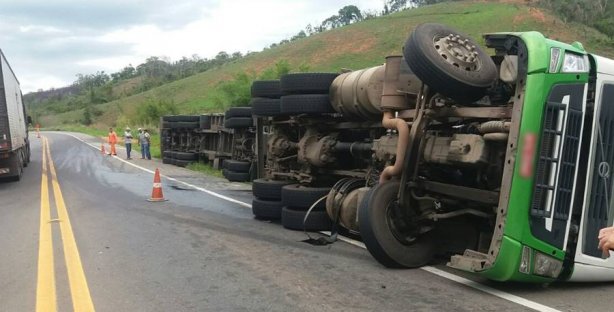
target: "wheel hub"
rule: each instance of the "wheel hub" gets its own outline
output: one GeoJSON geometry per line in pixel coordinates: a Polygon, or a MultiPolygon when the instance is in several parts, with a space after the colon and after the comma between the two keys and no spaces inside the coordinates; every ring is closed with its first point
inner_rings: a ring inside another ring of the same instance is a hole
{"type": "Polygon", "coordinates": [[[478,58],[478,49],[470,40],[455,34],[450,34],[444,37],[435,38],[433,44],[439,55],[448,63],[458,68],[468,71],[476,71],[481,67],[478,58]]]}
{"type": "Polygon", "coordinates": [[[396,239],[401,243],[405,245],[411,245],[416,239],[415,227],[410,223],[401,211],[397,201],[395,201],[386,206],[386,221],[391,232],[396,239]]]}

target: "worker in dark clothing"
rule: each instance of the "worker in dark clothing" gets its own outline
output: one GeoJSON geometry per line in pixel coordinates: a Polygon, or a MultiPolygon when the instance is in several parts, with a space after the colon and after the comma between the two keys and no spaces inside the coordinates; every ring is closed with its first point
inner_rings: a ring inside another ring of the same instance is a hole
{"type": "Polygon", "coordinates": [[[128,126],[125,130],[124,135],[124,141],[126,149],[127,158],[126,159],[130,160],[131,158],[132,141],[133,137],[131,133],[131,130],[128,126]]]}
{"type": "Polygon", "coordinates": [[[139,144],[141,148],[141,152],[142,156],[141,159],[145,159],[151,160],[150,149],[151,138],[149,133],[147,129],[145,129],[141,130],[139,127],[140,134],[139,135],[139,144]]]}

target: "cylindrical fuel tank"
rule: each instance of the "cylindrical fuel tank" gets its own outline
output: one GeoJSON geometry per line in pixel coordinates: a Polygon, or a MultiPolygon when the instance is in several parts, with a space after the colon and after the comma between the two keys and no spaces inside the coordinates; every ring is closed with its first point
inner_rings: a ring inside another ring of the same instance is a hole
{"type": "MultiPolygon", "coordinates": [[[[344,115],[347,119],[354,120],[367,120],[380,121],[382,118],[382,96],[384,89],[385,65],[373,67],[350,72],[339,75],[333,82],[330,89],[331,104],[336,111],[344,115]]],[[[416,97],[419,92],[422,83],[413,73],[409,68],[404,60],[396,66],[400,66],[399,70],[394,72],[398,73],[398,77],[395,81],[397,85],[396,89],[399,95],[405,95],[405,104],[394,108],[396,110],[407,109],[415,106],[416,97]]]]}
{"type": "Polygon", "coordinates": [[[356,120],[377,120],[381,119],[381,112],[380,108],[385,68],[382,65],[365,69],[350,72],[339,75],[333,82],[330,90],[331,104],[336,111],[344,115],[347,119],[356,120]]]}

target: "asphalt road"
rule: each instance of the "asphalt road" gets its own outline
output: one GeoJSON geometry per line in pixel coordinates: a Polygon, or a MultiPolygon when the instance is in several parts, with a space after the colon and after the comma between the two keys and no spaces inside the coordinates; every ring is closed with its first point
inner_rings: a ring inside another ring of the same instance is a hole
{"type": "MultiPolygon", "coordinates": [[[[76,304],[91,302],[96,311],[527,311],[531,306],[566,311],[611,311],[614,306],[614,284],[568,284],[536,285],[495,283],[463,276],[476,284],[460,283],[425,270],[391,270],[382,267],[363,249],[341,241],[329,246],[313,246],[303,242],[306,234],[283,229],[279,224],[254,220],[248,208],[191,187],[181,181],[246,203],[250,201],[249,185],[204,176],[159,162],[136,159],[129,162],[146,169],[160,168],[162,173],[179,181],[163,179],[163,192],[168,201],[159,203],[145,201],[151,193],[153,177],[151,173],[101,153],[85,143],[65,134],[44,133],[49,142],[51,159],[57,174],[58,190],[53,190],[54,176],[48,159],[44,172],[42,139],[33,139],[32,160],[20,183],[0,183],[0,311],[27,311],[48,310],[55,304],[58,311],[71,311],[76,304]],[[41,186],[43,172],[48,173],[49,199],[45,199],[41,186]],[[41,212],[49,209],[51,219],[41,221],[41,212]],[[484,287],[500,293],[496,296],[475,288],[484,287]],[[40,254],[46,245],[51,249],[50,255],[40,254]],[[45,288],[45,278],[54,278],[50,284],[45,288]],[[69,216],[62,215],[63,205],[69,216]],[[71,235],[76,245],[71,248],[71,235]],[[84,275],[80,284],[79,271],[84,275]],[[63,201],[58,201],[60,189],[63,201]],[[47,291],[54,296],[42,296],[47,291]]],[[[435,264],[433,270],[460,275],[441,264],[435,264]]],[[[95,138],[79,135],[83,140],[99,145],[95,138]]]]}

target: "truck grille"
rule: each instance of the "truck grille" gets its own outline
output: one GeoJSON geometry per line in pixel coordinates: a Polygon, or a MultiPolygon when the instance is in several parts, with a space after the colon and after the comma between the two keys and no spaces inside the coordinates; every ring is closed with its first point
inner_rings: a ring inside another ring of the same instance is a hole
{"type": "Polygon", "coordinates": [[[565,87],[558,86],[553,89],[545,108],[543,119],[543,124],[535,177],[535,185],[530,210],[532,232],[535,237],[562,249],[564,242],[568,220],[573,199],[572,197],[579,153],[580,136],[582,131],[583,115],[582,107],[584,86],[580,85],[573,85],[565,87]]]}

